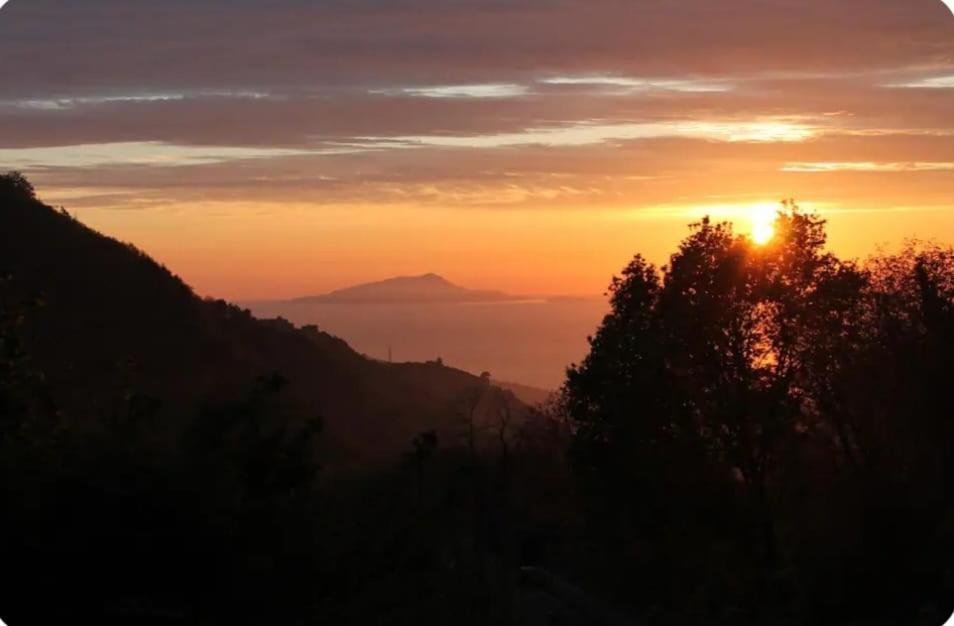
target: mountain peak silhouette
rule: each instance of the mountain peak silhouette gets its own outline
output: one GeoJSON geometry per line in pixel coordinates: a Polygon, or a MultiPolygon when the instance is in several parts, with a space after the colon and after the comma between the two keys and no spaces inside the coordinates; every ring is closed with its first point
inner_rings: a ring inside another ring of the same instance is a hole
{"type": "Polygon", "coordinates": [[[452,284],[448,280],[441,276],[435,273],[428,273],[415,277],[409,277],[411,278],[415,278],[419,280],[425,281],[440,282],[438,283],[452,284]]]}
{"type": "Polygon", "coordinates": [[[293,302],[306,303],[461,303],[510,301],[522,299],[522,296],[517,296],[494,290],[479,290],[462,287],[435,273],[432,272],[413,276],[399,276],[373,282],[364,283],[332,291],[325,294],[294,299],[293,302]]]}

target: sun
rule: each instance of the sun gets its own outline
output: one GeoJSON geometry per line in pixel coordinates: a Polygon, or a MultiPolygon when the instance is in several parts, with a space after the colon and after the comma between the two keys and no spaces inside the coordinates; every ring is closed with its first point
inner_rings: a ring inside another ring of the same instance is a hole
{"type": "Polygon", "coordinates": [[[758,223],[753,225],[751,235],[753,242],[759,245],[765,245],[774,237],[774,226],[770,223],[758,223]]]}
{"type": "Polygon", "coordinates": [[[750,236],[753,242],[758,245],[765,245],[774,237],[775,231],[774,225],[777,217],[777,207],[770,205],[757,205],[752,208],[748,217],[750,224],[750,236]]]}

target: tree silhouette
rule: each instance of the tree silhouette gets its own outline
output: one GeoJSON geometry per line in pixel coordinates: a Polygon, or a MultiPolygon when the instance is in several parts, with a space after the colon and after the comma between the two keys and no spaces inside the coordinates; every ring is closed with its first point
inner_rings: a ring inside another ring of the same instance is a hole
{"type": "Polygon", "coordinates": [[[830,590],[817,589],[817,574],[807,555],[820,555],[859,575],[859,583],[839,592],[843,602],[857,596],[863,580],[881,592],[879,606],[910,615],[922,598],[908,585],[892,585],[870,573],[875,566],[901,571],[913,566],[903,552],[925,550],[912,523],[926,520],[929,511],[941,519],[953,509],[942,488],[949,483],[951,432],[947,416],[954,407],[941,379],[952,364],[949,347],[954,336],[954,254],[936,248],[877,258],[862,266],[825,252],[824,221],[788,202],[779,211],[773,240],[762,247],[707,218],[694,226],[666,267],[657,269],[638,255],[610,286],[612,310],[590,341],[591,351],[582,363],[569,369],[562,404],[575,425],[572,453],[589,497],[592,517],[613,554],[635,553],[629,565],[665,575],[645,582],[657,602],[666,603],[667,577],[688,567],[692,574],[680,578],[717,613],[742,608],[754,617],[801,616],[830,600],[830,590]],[[863,516],[864,510],[891,508],[897,535],[863,516]],[[811,514],[834,514],[838,522],[812,530],[811,514]],[[857,524],[855,537],[836,547],[848,519],[857,524]],[[723,571],[713,574],[712,550],[723,553],[723,571]],[[865,549],[881,556],[849,560],[850,551],[865,549]],[[721,588],[734,578],[739,584],[734,593],[721,588]],[[804,543],[816,531],[815,545],[804,543]]]}
{"type": "Polygon", "coordinates": [[[34,187],[22,173],[16,171],[12,171],[5,174],[0,174],[0,194],[15,197],[30,199],[34,199],[36,196],[34,187]]]}

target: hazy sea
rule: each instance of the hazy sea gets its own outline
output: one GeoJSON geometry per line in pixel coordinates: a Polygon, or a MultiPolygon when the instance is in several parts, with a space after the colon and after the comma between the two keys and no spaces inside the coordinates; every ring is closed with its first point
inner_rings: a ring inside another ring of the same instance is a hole
{"type": "Polygon", "coordinates": [[[604,300],[524,300],[510,302],[422,304],[418,303],[310,303],[262,302],[244,304],[260,317],[284,317],[297,325],[312,324],[347,341],[354,349],[371,357],[386,360],[390,354],[393,362],[423,361],[441,358],[446,365],[477,373],[488,370],[494,379],[553,390],[562,383],[566,367],[573,362],[578,362],[587,352],[587,336],[593,333],[609,308],[604,300]]]}

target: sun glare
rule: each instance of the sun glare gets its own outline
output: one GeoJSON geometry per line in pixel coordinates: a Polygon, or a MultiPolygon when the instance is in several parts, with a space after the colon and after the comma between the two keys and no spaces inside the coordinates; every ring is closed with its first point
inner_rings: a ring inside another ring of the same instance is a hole
{"type": "Polygon", "coordinates": [[[773,237],[775,233],[774,225],[777,215],[777,208],[773,206],[759,205],[752,208],[749,216],[750,226],[750,234],[752,241],[758,245],[763,245],[768,243],[773,237]]]}
{"type": "MultiPolygon", "coordinates": [[[[757,245],[766,245],[776,236],[776,221],[781,207],[779,203],[768,201],[761,201],[747,204],[707,204],[675,208],[660,207],[655,214],[676,216],[682,219],[688,217],[693,220],[699,220],[706,217],[710,218],[716,222],[724,221],[732,223],[736,233],[746,234],[751,241],[757,245]]],[[[641,215],[646,215],[645,210],[641,215]]]]}

